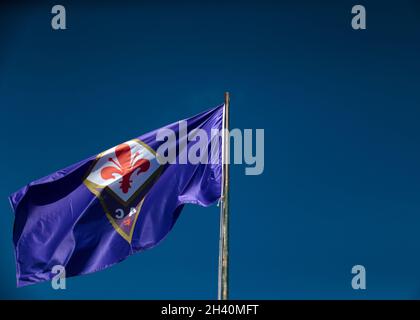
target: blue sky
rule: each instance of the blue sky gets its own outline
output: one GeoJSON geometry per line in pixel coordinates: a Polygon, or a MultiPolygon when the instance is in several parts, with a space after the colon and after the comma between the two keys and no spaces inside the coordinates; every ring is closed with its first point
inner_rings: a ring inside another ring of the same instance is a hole
{"type": "Polygon", "coordinates": [[[8,195],[29,182],[141,134],[222,103],[224,91],[231,91],[231,126],[237,128],[265,128],[265,172],[259,176],[244,176],[244,166],[233,166],[231,181],[231,248],[230,293],[234,299],[321,299],[420,298],[420,186],[419,71],[420,6],[417,1],[364,1],[367,11],[367,31],[353,31],[350,26],[352,1],[324,1],[320,4],[301,1],[271,1],[159,1],[149,2],[119,1],[61,2],[67,9],[67,31],[52,31],[50,24],[52,2],[2,4],[0,11],[0,69],[1,147],[0,222],[4,231],[0,233],[0,297],[24,299],[160,299],[211,299],[217,296],[218,226],[218,208],[186,206],[171,234],[156,248],[134,256],[104,271],[68,279],[66,290],[56,291],[47,283],[16,289],[12,239],[13,215],[7,200],[8,195]],[[351,288],[351,267],[357,264],[365,265],[367,272],[367,291],[356,291],[351,288]]]}

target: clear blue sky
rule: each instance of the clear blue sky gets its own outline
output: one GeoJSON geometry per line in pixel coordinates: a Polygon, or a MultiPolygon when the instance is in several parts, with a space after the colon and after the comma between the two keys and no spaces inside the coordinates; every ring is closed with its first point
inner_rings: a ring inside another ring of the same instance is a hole
{"type": "Polygon", "coordinates": [[[0,141],[1,145],[0,222],[0,298],[50,299],[119,298],[129,299],[178,298],[217,298],[218,208],[186,206],[174,229],[161,245],[101,272],[68,279],[66,291],[53,291],[48,283],[16,289],[12,238],[13,216],[6,197],[27,183],[136,136],[221,103],[226,90],[231,91],[231,123],[234,128],[265,128],[265,170],[262,176],[244,176],[244,166],[232,166],[231,189],[231,297],[236,299],[401,298],[420,298],[420,89],[420,5],[418,1],[366,1],[368,30],[355,32],[350,26],[352,1],[267,1],[154,1],[149,3],[129,1],[79,1],[60,1],[67,9],[67,31],[53,31],[50,26],[52,2],[18,2],[0,7],[0,141]],[[357,292],[351,288],[351,266],[363,264],[367,271],[367,291],[357,292]]]}

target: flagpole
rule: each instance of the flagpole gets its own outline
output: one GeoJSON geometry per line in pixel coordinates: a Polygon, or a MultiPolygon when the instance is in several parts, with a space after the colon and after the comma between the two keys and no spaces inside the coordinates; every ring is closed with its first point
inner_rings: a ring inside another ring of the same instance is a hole
{"type": "Polygon", "coordinates": [[[219,262],[218,300],[228,300],[228,275],[229,249],[228,245],[229,221],[229,162],[229,150],[230,152],[229,143],[229,107],[230,99],[229,92],[225,92],[225,105],[223,117],[223,142],[222,173],[222,191],[221,195],[220,218],[219,262]]]}

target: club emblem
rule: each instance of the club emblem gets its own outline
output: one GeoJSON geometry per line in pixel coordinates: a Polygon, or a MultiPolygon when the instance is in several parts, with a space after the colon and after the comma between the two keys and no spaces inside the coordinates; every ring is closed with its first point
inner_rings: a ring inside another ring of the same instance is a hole
{"type": "Polygon", "coordinates": [[[126,240],[130,243],[133,235],[135,224],[139,215],[143,202],[147,192],[156,180],[160,172],[161,167],[157,161],[155,151],[139,140],[131,140],[109,149],[98,155],[84,182],[88,189],[99,198],[101,204],[110,222],[117,232],[126,240]]]}

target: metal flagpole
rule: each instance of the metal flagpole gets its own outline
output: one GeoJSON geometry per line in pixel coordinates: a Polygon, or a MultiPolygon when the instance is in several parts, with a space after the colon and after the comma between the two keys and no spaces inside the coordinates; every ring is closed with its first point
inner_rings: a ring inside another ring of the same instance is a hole
{"type": "Polygon", "coordinates": [[[229,158],[230,154],[229,141],[229,107],[230,99],[229,92],[225,92],[225,105],[223,117],[223,130],[222,163],[223,168],[222,181],[221,203],[220,212],[220,229],[219,252],[219,264],[218,299],[221,300],[228,300],[228,262],[229,258],[228,243],[228,235],[229,231],[228,227],[229,213],[229,158]]]}

